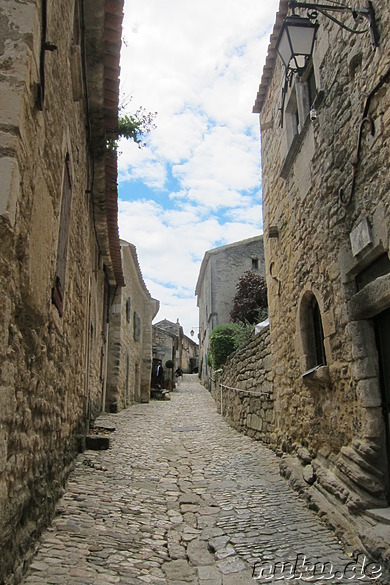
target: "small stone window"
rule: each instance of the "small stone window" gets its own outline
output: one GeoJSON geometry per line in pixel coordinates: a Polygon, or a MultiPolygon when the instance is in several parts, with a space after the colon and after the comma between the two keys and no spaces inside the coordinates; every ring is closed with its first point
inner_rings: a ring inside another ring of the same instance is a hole
{"type": "Polygon", "coordinates": [[[323,330],[321,314],[319,306],[317,301],[314,296],[311,307],[311,316],[313,331],[312,335],[314,340],[313,357],[315,357],[315,366],[319,366],[326,365],[326,359],[324,343],[324,334],[323,330]]]}
{"type": "Polygon", "coordinates": [[[134,310],[133,321],[133,336],[135,341],[140,341],[141,337],[141,320],[137,313],[134,310]]]}
{"type": "Polygon", "coordinates": [[[258,258],[252,258],[252,270],[258,270],[259,266],[259,262],[258,258]]]}
{"type": "Polygon", "coordinates": [[[130,323],[131,313],[131,299],[129,298],[127,298],[126,303],[126,319],[127,323],[130,323]]]}
{"type": "Polygon", "coordinates": [[[300,315],[301,325],[301,334],[303,349],[305,357],[304,369],[307,371],[326,365],[326,358],[324,342],[324,335],[320,308],[317,300],[314,294],[309,290],[302,298],[300,315]]]}
{"type": "Polygon", "coordinates": [[[56,306],[61,317],[63,314],[63,308],[65,288],[66,267],[67,263],[68,247],[71,216],[72,194],[72,179],[69,153],[66,153],[63,175],[62,198],[61,205],[59,229],[55,282],[52,291],[52,303],[56,306]]]}

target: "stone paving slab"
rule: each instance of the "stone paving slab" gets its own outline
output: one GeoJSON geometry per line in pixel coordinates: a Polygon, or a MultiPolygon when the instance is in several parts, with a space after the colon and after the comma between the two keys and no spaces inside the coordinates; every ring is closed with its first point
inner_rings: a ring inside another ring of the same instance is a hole
{"type": "Polygon", "coordinates": [[[334,536],[304,504],[279,474],[278,460],[274,453],[260,443],[238,433],[221,418],[209,393],[199,384],[196,376],[185,375],[179,390],[171,393],[171,400],[135,405],[117,414],[103,415],[100,423],[115,426],[109,451],[87,451],[79,456],[52,524],[42,536],[37,553],[24,580],[23,585],[104,585],[115,583],[130,585],[248,585],[256,583],[305,582],[346,584],[376,582],[368,578],[358,580],[358,563],[353,574],[352,560],[343,550],[334,536]],[[327,563],[322,571],[318,564],[315,579],[304,568],[318,562],[327,563]],[[348,574],[342,573],[349,563],[348,574]]]}

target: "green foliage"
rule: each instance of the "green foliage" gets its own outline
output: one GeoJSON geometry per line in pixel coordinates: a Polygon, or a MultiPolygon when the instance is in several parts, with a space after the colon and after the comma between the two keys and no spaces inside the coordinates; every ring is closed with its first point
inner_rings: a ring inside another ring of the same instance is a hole
{"type": "Polygon", "coordinates": [[[220,325],[214,328],[210,336],[210,358],[213,369],[218,369],[225,363],[228,356],[239,347],[241,331],[240,327],[235,323],[220,325]]]}
{"type": "Polygon", "coordinates": [[[174,366],[174,362],[172,360],[168,360],[165,364],[165,367],[168,369],[172,369],[174,366]]]}
{"type": "MultiPolygon", "coordinates": [[[[127,139],[132,140],[141,148],[145,146],[144,138],[151,130],[156,128],[154,122],[157,112],[152,113],[147,111],[142,107],[138,108],[134,114],[120,114],[118,120],[118,135],[127,139]]],[[[112,151],[116,152],[118,147],[118,141],[110,137],[107,141],[107,148],[112,151]]],[[[124,111],[125,106],[120,106],[119,111],[120,112],[124,111]]]]}
{"type": "Polygon", "coordinates": [[[233,307],[230,315],[233,322],[237,322],[254,324],[263,320],[268,316],[267,294],[266,281],[264,277],[252,271],[247,271],[239,280],[236,288],[237,291],[233,301],[233,307]]]}

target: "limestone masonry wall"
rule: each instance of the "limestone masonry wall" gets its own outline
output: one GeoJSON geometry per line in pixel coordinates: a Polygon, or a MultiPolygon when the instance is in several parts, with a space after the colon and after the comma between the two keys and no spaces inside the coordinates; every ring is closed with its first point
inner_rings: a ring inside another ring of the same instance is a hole
{"type": "MultiPolygon", "coordinates": [[[[92,197],[100,179],[94,175],[90,156],[89,133],[80,52],[80,41],[75,32],[80,23],[77,12],[80,3],[67,0],[53,0],[47,3],[45,16],[40,2],[22,2],[11,0],[0,5],[0,243],[0,536],[1,546],[0,583],[17,583],[31,552],[31,545],[48,522],[87,429],[90,416],[100,413],[104,371],[102,359],[104,352],[104,301],[107,277],[97,237],[92,197]],[[46,19],[46,40],[57,47],[51,51],[42,49],[42,31],[44,15],[46,19]],[[61,287],[62,305],[51,302],[57,285],[61,287]],[[66,262],[63,274],[60,262],[64,257],[66,262]],[[63,201],[70,201],[69,208],[64,210],[63,201]]],[[[94,6],[94,16],[100,23],[102,41],[104,37],[104,2],[98,0],[94,6]]],[[[95,150],[105,150],[104,131],[103,141],[95,143],[95,150]]],[[[95,87],[103,88],[103,74],[95,87]]]]}
{"type": "MultiPolygon", "coordinates": [[[[375,333],[384,325],[390,305],[389,237],[390,233],[390,39],[390,19],[387,0],[377,0],[373,3],[379,32],[379,46],[373,52],[367,21],[361,24],[368,32],[356,36],[320,14],[312,63],[303,76],[294,75],[286,88],[282,125],[280,108],[283,74],[282,64],[274,49],[288,2],[280,0],[282,16],[277,19],[258,100],[263,94],[260,111],[262,153],[264,234],[272,355],[274,367],[274,416],[276,445],[289,456],[298,457],[307,478],[314,502],[325,510],[331,523],[354,540],[359,532],[351,525],[353,514],[360,515],[368,508],[385,507],[390,500],[388,452],[390,452],[389,430],[382,413],[388,410],[385,388],[381,384],[380,368],[387,362],[386,348],[375,333]],[[314,120],[309,115],[310,107],[316,110],[314,120]]],[[[351,27],[355,26],[352,16],[343,15],[342,21],[351,27]]],[[[372,531],[368,524],[358,536],[363,540],[372,531]]]]}
{"type": "Polygon", "coordinates": [[[219,411],[229,422],[237,430],[265,443],[270,445],[274,444],[274,410],[273,377],[274,379],[269,341],[269,328],[265,327],[261,332],[255,335],[249,341],[230,356],[224,366],[221,374],[215,374],[211,387],[211,392],[218,406],[219,411]]]}
{"type": "Polygon", "coordinates": [[[158,309],[158,302],[151,298],[142,279],[135,248],[132,244],[121,240],[122,262],[125,281],[125,286],[112,291],[113,296],[110,306],[109,342],[110,346],[106,401],[108,409],[115,412],[132,404],[136,401],[148,402],[150,395],[150,386],[152,362],[152,321],[158,309]]]}

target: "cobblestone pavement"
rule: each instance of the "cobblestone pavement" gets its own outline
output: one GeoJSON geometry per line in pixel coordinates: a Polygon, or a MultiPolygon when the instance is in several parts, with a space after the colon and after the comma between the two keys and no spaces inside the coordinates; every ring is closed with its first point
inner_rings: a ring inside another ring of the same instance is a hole
{"type": "MultiPolygon", "coordinates": [[[[319,560],[333,564],[333,575],[329,564],[315,583],[350,583],[354,581],[338,575],[351,560],[342,550],[334,536],[302,502],[279,474],[277,456],[260,443],[238,433],[221,418],[209,393],[199,384],[196,376],[186,375],[179,389],[172,393],[171,401],[137,404],[118,414],[105,415],[103,420],[116,427],[108,451],[87,451],[79,456],[51,527],[43,535],[37,552],[23,584],[104,585],[115,583],[138,585],[148,583],[154,585],[252,585],[256,583],[279,583],[290,574],[287,561],[305,554],[307,566],[319,560]],[[286,563],[284,571],[281,564],[275,565],[277,561],[286,563]]],[[[300,556],[291,582],[303,583],[308,581],[299,577],[303,556],[300,556]]]]}

